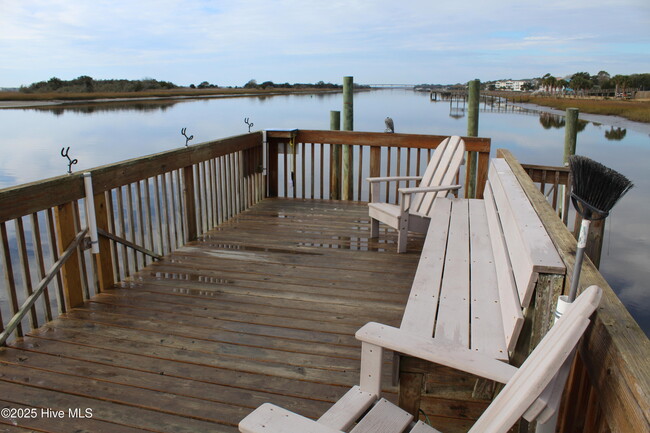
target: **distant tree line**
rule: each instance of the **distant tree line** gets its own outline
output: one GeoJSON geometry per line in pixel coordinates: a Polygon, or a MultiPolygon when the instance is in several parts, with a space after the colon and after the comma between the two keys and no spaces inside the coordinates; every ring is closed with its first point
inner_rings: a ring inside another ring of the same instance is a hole
{"type": "Polygon", "coordinates": [[[150,78],[138,80],[115,79],[109,80],[96,80],[88,76],[81,76],[71,80],[64,80],[54,77],[46,81],[37,82],[27,86],[21,86],[20,91],[26,93],[49,93],[53,92],[66,93],[118,92],[136,92],[148,90],[175,89],[179,87],[171,82],[160,81],[150,78]]]}
{"type": "Polygon", "coordinates": [[[285,83],[275,83],[271,81],[265,81],[260,84],[255,79],[251,79],[242,87],[249,89],[269,89],[276,88],[299,89],[317,88],[322,89],[341,89],[343,85],[330,83],[326,83],[323,81],[319,81],[316,83],[297,83],[291,84],[287,82],[285,83]]]}
{"type": "Polygon", "coordinates": [[[595,75],[591,75],[587,72],[578,72],[568,77],[561,79],[554,77],[549,73],[540,78],[540,85],[549,88],[557,88],[564,89],[569,88],[573,90],[583,90],[598,89],[609,90],[614,89],[618,92],[625,92],[625,90],[630,88],[642,90],[650,89],[650,73],[646,73],[626,75],[617,74],[612,77],[607,71],[601,71],[595,75]]]}

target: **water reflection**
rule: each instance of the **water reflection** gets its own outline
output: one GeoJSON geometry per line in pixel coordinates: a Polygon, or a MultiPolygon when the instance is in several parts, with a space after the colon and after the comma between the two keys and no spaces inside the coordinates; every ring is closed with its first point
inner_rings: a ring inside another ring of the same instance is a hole
{"type": "Polygon", "coordinates": [[[542,112],[539,116],[539,121],[543,128],[546,129],[556,128],[557,129],[564,128],[565,124],[565,117],[560,115],[549,113],[542,112]]]}
{"type": "Polygon", "coordinates": [[[621,141],[626,136],[627,130],[624,128],[617,127],[611,126],[610,130],[606,131],[605,132],[605,138],[606,138],[611,141],[621,141]]]}
{"type": "MultiPolygon", "coordinates": [[[[539,115],[539,121],[543,128],[547,130],[553,128],[558,129],[562,129],[566,126],[565,116],[546,112],[540,112],[539,115]]],[[[576,127],[577,132],[581,132],[585,130],[585,129],[590,122],[580,119],[579,118],[576,127]]]]}
{"type": "Polygon", "coordinates": [[[120,102],[85,103],[35,107],[24,110],[31,110],[51,113],[55,116],[61,116],[67,113],[92,114],[97,114],[107,112],[125,111],[144,112],[165,111],[182,101],[163,101],[158,100],[154,101],[120,102]]]}

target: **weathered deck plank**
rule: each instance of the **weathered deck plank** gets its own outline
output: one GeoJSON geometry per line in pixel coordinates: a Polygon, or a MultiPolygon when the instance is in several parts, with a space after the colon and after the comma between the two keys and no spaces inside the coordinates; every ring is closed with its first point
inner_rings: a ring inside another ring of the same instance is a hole
{"type": "Polygon", "coordinates": [[[0,405],[7,407],[65,410],[65,419],[34,419],[0,420],[0,430],[17,431],[28,429],[56,432],[76,430],[128,432],[143,431],[235,431],[237,422],[260,403],[270,401],[315,418],[358,381],[360,344],[352,337],[357,329],[370,320],[398,326],[418,261],[422,237],[414,237],[409,243],[413,254],[395,254],[396,233],[388,232],[377,239],[369,239],[369,223],[366,206],[358,203],[276,199],[265,201],[225,223],[165,259],[150,266],[57,319],[30,333],[25,339],[0,350],[0,405]],[[85,419],[70,419],[67,410],[91,408],[94,417],[85,419]]]}

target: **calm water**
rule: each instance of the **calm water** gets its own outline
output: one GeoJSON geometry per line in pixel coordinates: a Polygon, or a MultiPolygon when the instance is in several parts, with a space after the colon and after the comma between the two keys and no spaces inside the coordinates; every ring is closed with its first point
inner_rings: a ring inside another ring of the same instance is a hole
{"type": "MultiPolygon", "coordinates": [[[[174,148],[186,144],[179,131],[186,126],[188,135],[195,135],[191,144],[248,132],[245,117],[254,123],[252,130],[287,128],[329,129],[329,110],[342,110],[342,95],[335,95],[281,96],[260,98],[209,99],[160,104],[134,104],[79,107],[62,110],[22,109],[0,110],[0,188],[63,174],[67,171],[67,162],[60,154],[61,148],[70,146],[70,156],[79,160],[72,170],[80,170],[174,148]]],[[[619,130],[607,124],[586,123],[578,136],[577,153],[586,155],[628,176],[636,185],[614,209],[608,221],[600,270],[646,333],[650,335],[650,291],[647,286],[650,276],[650,224],[647,216],[650,211],[650,135],[630,128],[619,130]]],[[[466,135],[466,120],[462,112],[448,102],[430,102],[428,94],[402,90],[386,90],[355,94],[354,105],[355,114],[354,129],[361,131],[383,131],[385,116],[394,118],[396,132],[448,135],[466,135]]],[[[562,165],[564,132],[561,118],[538,113],[491,112],[481,103],[479,135],[492,138],[493,152],[498,148],[510,149],[521,162],[548,165],[562,165]]]]}

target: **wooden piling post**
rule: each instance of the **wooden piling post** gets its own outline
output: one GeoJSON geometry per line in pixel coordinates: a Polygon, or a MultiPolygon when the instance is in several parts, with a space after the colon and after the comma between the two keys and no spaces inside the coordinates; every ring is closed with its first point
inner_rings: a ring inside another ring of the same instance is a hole
{"type": "MultiPolygon", "coordinates": [[[[478,137],[479,115],[480,81],[476,79],[468,83],[468,113],[467,136],[472,137],[478,137]]],[[[477,156],[476,152],[467,152],[466,161],[466,198],[472,198],[476,197],[477,156]]]]}
{"type": "MultiPolygon", "coordinates": [[[[331,144],[330,163],[330,199],[336,200],[340,200],[341,196],[340,192],[341,188],[341,144],[331,144]]],[[[341,124],[341,111],[330,111],[330,130],[340,130],[341,124]]]]}
{"type": "MultiPolygon", "coordinates": [[[[353,195],[353,175],[352,171],[353,163],[353,154],[350,145],[343,145],[342,148],[342,200],[351,200],[353,195]]],[[[353,77],[348,76],[343,78],[343,130],[348,131],[353,131],[353,77]]]]}

